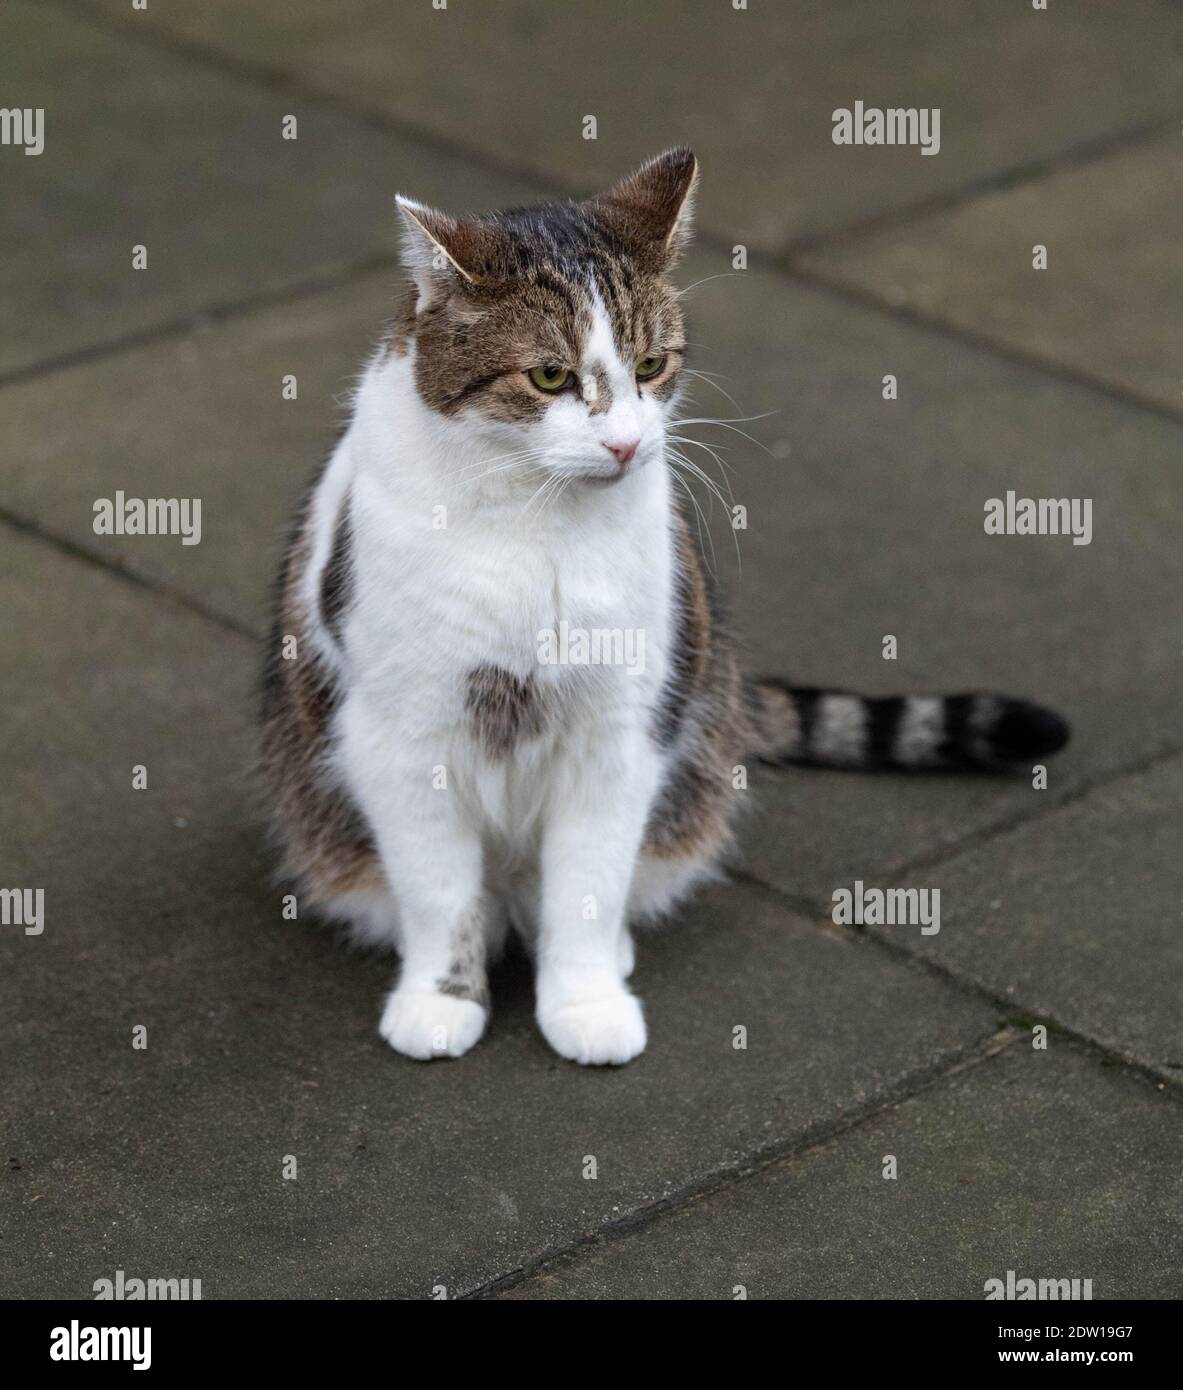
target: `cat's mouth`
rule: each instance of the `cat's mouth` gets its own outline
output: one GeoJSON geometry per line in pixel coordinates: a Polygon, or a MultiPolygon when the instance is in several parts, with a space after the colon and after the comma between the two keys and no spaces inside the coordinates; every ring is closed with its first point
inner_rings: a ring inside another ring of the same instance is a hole
{"type": "Polygon", "coordinates": [[[602,486],[612,486],[618,484],[640,472],[645,465],[645,460],[637,457],[628,462],[606,471],[594,472],[590,470],[580,475],[582,479],[590,483],[602,486]]]}

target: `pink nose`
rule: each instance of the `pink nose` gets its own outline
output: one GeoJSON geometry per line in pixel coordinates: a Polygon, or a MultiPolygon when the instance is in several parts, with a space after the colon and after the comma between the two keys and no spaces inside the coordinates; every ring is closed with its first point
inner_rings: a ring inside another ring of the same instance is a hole
{"type": "Polygon", "coordinates": [[[623,442],[605,443],[605,447],[612,453],[622,467],[628,464],[635,454],[639,443],[639,438],[623,442]]]}

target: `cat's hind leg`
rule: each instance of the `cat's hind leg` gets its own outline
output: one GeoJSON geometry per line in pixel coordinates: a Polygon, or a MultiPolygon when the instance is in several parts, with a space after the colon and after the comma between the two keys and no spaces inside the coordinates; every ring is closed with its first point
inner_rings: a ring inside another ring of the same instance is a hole
{"type": "Polygon", "coordinates": [[[349,941],[360,947],[383,951],[399,951],[401,939],[397,907],[390,892],[350,892],[335,896],[322,905],[321,910],[327,918],[342,925],[349,941]]]}
{"type": "Polygon", "coordinates": [[[629,922],[642,925],[656,921],[668,915],[701,884],[717,880],[725,876],[714,853],[664,857],[643,852],[639,855],[630,889],[628,908],[629,922]]]}

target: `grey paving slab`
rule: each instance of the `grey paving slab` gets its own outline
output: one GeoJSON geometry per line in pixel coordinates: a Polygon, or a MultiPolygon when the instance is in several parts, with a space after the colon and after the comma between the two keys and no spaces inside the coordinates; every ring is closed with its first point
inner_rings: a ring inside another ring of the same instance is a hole
{"type": "Polygon", "coordinates": [[[904,928],[878,928],[924,957],[937,960],[1014,1003],[1016,1012],[1049,1016],[1114,1051],[1183,1080],[1183,1017],[1180,1010],[1180,982],[1183,978],[1183,869],[1180,864],[1179,806],[1183,792],[1183,760],[1172,759],[1147,772],[1100,787],[1084,799],[907,881],[941,889],[941,928],[928,937],[904,928]]]}
{"type": "Polygon", "coordinates": [[[86,1297],[98,1277],[201,1277],[204,1296],[428,1295],[438,1282],[460,1293],[761,1151],[835,1124],[973,1047],[995,1027],[994,1012],[874,944],[822,932],[741,889],[713,892],[681,926],[642,947],[639,985],[648,1002],[653,1042],[643,1060],[623,1071],[583,1071],[555,1059],[532,1026],[528,984],[517,967],[498,977],[490,1038],[463,1062],[428,1067],[398,1058],[376,1035],[376,1015],[392,968],[388,961],[345,953],[322,928],[283,921],[248,789],[255,644],[29,538],[4,536],[0,579],[6,598],[0,683],[6,712],[0,828],[4,885],[46,888],[42,934],[5,927],[0,938],[0,1046],[7,1060],[0,1110],[4,1146],[0,1294],[86,1297]],[[147,767],[147,790],[131,790],[133,766],[147,767]],[[735,1027],[748,1029],[747,1050],[732,1048],[735,1027]],[[147,1049],[132,1048],[135,1027],[147,1028],[147,1049]],[[298,1163],[294,1181],[281,1176],[288,1154],[298,1163]]]}
{"type": "MultiPolygon", "coordinates": [[[[0,375],[150,329],[157,324],[335,272],[356,261],[396,252],[397,234],[392,198],[400,183],[437,198],[450,186],[444,159],[308,99],[299,99],[170,52],[132,26],[111,31],[77,7],[9,0],[0,12],[0,86],[5,106],[44,108],[44,150],[33,158],[14,145],[0,147],[4,195],[0,202],[0,298],[10,330],[0,343],[0,375]],[[283,119],[291,113],[298,119],[297,140],[281,139],[283,119]],[[133,269],[133,247],[147,247],[147,268],[133,269]]],[[[483,206],[482,186],[492,190],[479,170],[469,174],[469,190],[483,206]]]]}
{"type": "MultiPolygon", "coordinates": [[[[752,870],[788,892],[826,899],[833,887],[930,857],[982,829],[1026,815],[1068,791],[1178,743],[1178,640],[1183,571],[1177,520],[1183,501],[1176,425],[972,348],[755,269],[731,276],[723,254],[702,247],[685,267],[685,285],[718,274],[687,296],[694,367],[717,374],[737,405],[700,380],[690,411],[737,418],[768,452],[724,426],[694,426],[695,433],[725,447],[737,501],[748,508],[748,529],[734,534],[715,511],[715,566],[730,591],[751,667],[876,694],[904,690],[1002,688],[1063,708],[1076,727],[1074,747],[1051,766],[1049,790],[1036,792],[1028,778],[909,778],[822,773],[756,774],[746,841],[752,870]],[[1022,496],[1091,498],[1094,536],[1086,547],[1065,536],[987,536],[983,504],[1010,489],[1022,496]],[[899,399],[882,399],[885,373],[899,377],[899,399]],[[899,639],[898,660],[881,657],[886,634],[899,639]]],[[[395,275],[384,270],[349,285],[0,392],[0,424],[10,445],[0,463],[0,506],[262,630],[276,546],[294,501],[331,442],[350,380],[390,311],[395,275]],[[196,496],[203,499],[201,544],[93,534],[94,502],[122,488],[127,496],[196,496]],[[283,401],[280,379],[289,371],[299,378],[299,399],[283,401]]]]}
{"type": "Polygon", "coordinates": [[[1177,744],[1179,581],[1179,430],[1173,423],[997,359],[994,355],[816,294],[750,276],[702,285],[691,297],[691,338],[749,415],[775,408],[777,416],[747,426],[775,451],[771,459],[720,429],[702,428],[703,436],[727,440],[750,527],[741,536],[742,578],[727,570],[752,667],[787,673],[804,682],[870,691],[994,689],[1025,695],[1063,710],[1074,726],[1074,745],[1049,767],[1049,791],[1035,791],[1030,778],[911,778],[797,772],[761,782],[749,834],[750,864],[768,882],[811,897],[881,868],[931,857],[969,833],[1028,814],[1051,797],[1177,744]],[[1064,536],[986,535],[985,504],[1010,492],[1022,497],[1092,499],[1093,535],[1087,546],[1064,536]],[[898,376],[899,399],[882,399],[883,375],[898,376]],[[898,660],[883,660],[884,636],[898,638],[898,660]]]}
{"type": "Polygon", "coordinates": [[[1173,194],[1179,170],[1178,132],[1172,131],[1162,137],[1007,190],[986,194],[946,212],[817,249],[803,258],[803,264],[835,280],[869,290],[893,305],[903,305],[1110,383],[1138,397],[1179,410],[1181,397],[1173,347],[1183,310],[1183,274],[1175,250],[1183,236],[1183,215],[1173,194]],[[1035,246],[1047,248],[1047,269],[1033,269],[1035,246]]]}
{"type": "Polygon", "coordinates": [[[392,270],[243,319],[179,336],[0,390],[0,427],[11,444],[0,501],[13,511],[155,582],[167,583],[240,623],[265,632],[272,575],[293,508],[347,420],[345,400],[385,321],[392,315],[397,276],[392,270]],[[127,498],[186,498],[201,502],[201,540],[188,546],[175,536],[95,535],[95,503],[122,491],[127,498]],[[297,398],[285,399],[284,380],[295,376],[297,398]]]}
{"type": "Polygon", "coordinates": [[[983,1299],[987,1280],[998,1278],[1091,1279],[1093,1300],[1178,1298],[1183,1290],[1183,1184],[1177,1159],[1183,1136],[1183,1113],[1178,1098],[1057,1044],[1046,1054],[1015,1045],[1001,1056],[962,1073],[824,1144],[777,1164],[612,1243],[594,1246],[502,1295],[510,1299],[733,1299],[741,1286],[749,1299],[790,1298],[983,1299]],[[882,1177],[888,1154],[898,1163],[894,1181],[882,1177]]]}
{"type": "MultiPolygon", "coordinates": [[[[702,195],[707,226],[734,241],[766,247],[910,204],[1155,117],[1172,118],[1178,15],[1154,0],[1082,0],[1037,14],[1029,5],[983,6],[970,0],[917,0],[887,7],[846,0],[821,6],[801,0],[736,7],[713,0],[660,0],[642,5],[600,0],[558,6],[539,0],[436,6],[385,0],[343,0],[328,19],[317,0],[258,0],[247,9],[234,0],[214,0],[199,6],[151,6],[142,19],[175,35],[289,74],[567,188],[587,189],[668,144],[692,143],[712,179],[702,195]],[[867,106],[940,107],[942,114],[940,153],[924,157],[916,147],[835,146],[831,113],[861,100],[867,106]],[[597,118],[597,139],[583,139],[583,119],[597,118]]],[[[122,0],[99,0],[108,13],[126,19],[122,0]]]]}

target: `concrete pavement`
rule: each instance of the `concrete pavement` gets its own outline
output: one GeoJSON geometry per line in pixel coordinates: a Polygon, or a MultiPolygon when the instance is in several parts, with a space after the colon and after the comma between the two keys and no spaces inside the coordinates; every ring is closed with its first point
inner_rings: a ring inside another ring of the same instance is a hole
{"type": "Polygon", "coordinates": [[[1169,353],[1177,298],[1173,71],[1183,12],[1162,0],[1002,12],[927,0],[894,7],[571,4],[498,3],[215,3],[134,11],[121,0],[11,0],[0,15],[0,105],[46,109],[44,153],[0,146],[0,296],[12,330],[0,345],[0,570],[3,576],[0,886],[45,889],[44,931],[1,926],[0,1296],[87,1296],[99,1277],[201,1277],[204,1297],[625,1297],[979,1297],[988,1277],[1092,1277],[1095,1298],[1180,1296],[1179,1153],[1183,1122],[1179,855],[1180,395],[1169,353]],[[710,425],[749,517],[736,564],[730,528],[716,511],[714,549],[754,666],[855,689],[1011,688],[1064,710],[1076,740],[1040,779],[759,773],[738,872],[642,946],[637,984],[651,1013],[651,1049],[623,1072],[583,1072],[554,1058],[533,1028],[526,972],[511,962],[496,981],[489,1038],[462,1062],[424,1067],[391,1054],[374,1026],[392,963],[344,951],[323,927],[284,920],[251,783],[253,689],[276,545],[292,504],[339,428],[350,380],[392,308],[396,271],[395,188],[462,211],[590,188],[682,139],[701,155],[703,234],[682,272],[697,362],[739,405],[700,382],[695,413],[742,417],[755,442],[710,425]],[[830,111],[857,100],[942,107],[942,152],[834,146],[830,111]],[[854,882],[941,889],[942,930],[834,925],[830,894],[854,882]],[[92,503],[120,489],[133,496],[201,497],[202,540],[94,535],[92,503]],[[1007,492],[1092,499],[1094,537],[985,535],[983,502],[1007,492]]]}

